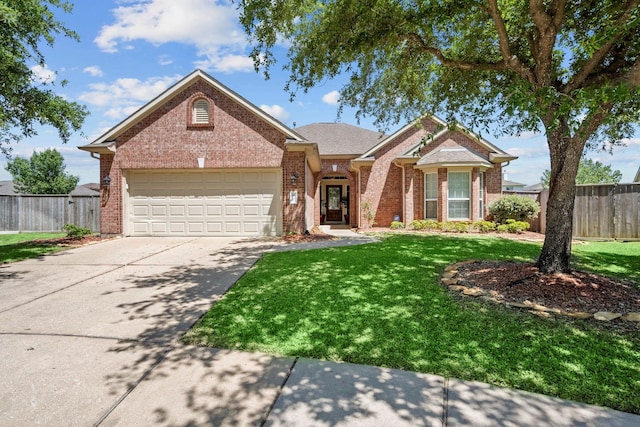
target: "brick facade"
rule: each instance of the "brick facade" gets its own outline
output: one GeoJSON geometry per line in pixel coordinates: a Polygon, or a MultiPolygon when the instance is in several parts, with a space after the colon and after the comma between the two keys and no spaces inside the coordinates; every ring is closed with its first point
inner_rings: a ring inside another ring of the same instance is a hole
{"type": "MultiPolygon", "coordinates": [[[[198,158],[204,158],[204,171],[241,170],[264,168],[280,170],[282,232],[300,233],[321,223],[323,177],[342,178],[323,181],[349,190],[347,223],[352,226],[369,227],[373,225],[387,227],[397,217],[408,225],[412,220],[424,218],[424,171],[438,172],[438,221],[446,221],[448,217],[447,194],[448,168],[435,165],[431,168],[415,164],[426,154],[442,147],[464,147],[488,161],[491,153],[488,148],[463,131],[442,130],[442,124],[426,117],[421,127],[407,126],[397,133],[379,142],[359,159],[319,157],[317,141],[305,141],[292,131],[275,121],[201,72],[197,71],[162,95],[106,134],[94,143],[81,148],[100,153],[100,180],[110,176],[111,185],[102,185],[101,230],[103,234],[123,234],[125,230],[125,187],[129,172],[140,170],[165,170],[184,171],[200,169],[198,158]],[[209,108],[209,122],[193,123],[193,103],[205,99],[209,108]],[[107,149],[115,138],[115,153],[111,154],[107,149]],[[297,193],[297,203],[292,203],[290,197],[297,193]],[[435,139],[425,138],[428,134],[437,135],[435,139]],[[415,148],[416,152],[414,157],[407,152],[415,148]],[[297,176],[295,185],[290,179],[297,176]]],[[[485,170],[484,208],[501,195],[501,167],[499,163],[485,170]]],[[[479,166],[468,165],[454,169],[468,171],[471,179],[470,206],[470,220],[481,219],[479,197],[479,166]]]]}
{"type": "MultiPolygon", "coordinates": [[[[409,149],[419,143],[428,131],[436,131],[436,124],[427,120],[424,128],[411,128],[393,138],[389,143],[374,154],[375,162],[372,166],[362,166],[358,169],[361,188],[361,202],[368,205],[374,216],[375,226],[385,227],[390,225],[396,215],[399,215],[402,221],[408,224],[415,219],[423,219],[425,215],[424,188],[424,176],[425,170],[416,168],[415,164],[419,158],[441,147],[464,147],[489,161],[490,151],[462,131],[446,131],[420,148],[414,162],[404,159],[402,164],[397,163],[397,157],[403,154],[409,149]]],[[[487,169],[474,166],[463,166],[451,170],[470,172],[470,222],[485,218],[488,204],[500,197],[502,192],[502,166],[498,163],[487,169]],[[480,213],[480,171],[484,171],[483,213],[480,213]]],[[[448,175],[450,169],[442,167],[429,170],[438,173],[438,221],[448,221],[448,175]]],[[[366,209],[362,209],[359,224],[363,227],[369,227],[366,209]]]]}
{"type": "Polygon", "coordinates": [[[168,100],[152,113],[138,121],[117,138],[115,155],[101,155],[101,180],[109,174],[112,185],[102,187],[101,234],[120,234],[124,233],[123,178],[128,170],[155,169],[186,170],[198,168],[198,158],[205,158],[204,167],[211,170],[219,169],[282,168],[283,232],[303,232],[305,207],[304,186],[306,169],[304,152],[288,152],[285,146],[286,135],[212,86],[203,81],[198,81],[168,100]],[[192,101],[202,98],[207,99],[210,104],[211,124],[191,124],[192,101]],[[290,206],[288,193],[293,190],[299,191],[298,203],[290,206]],[[290,177],[293,172],[297,175],[299,184],[292,186],[290,177]]]}

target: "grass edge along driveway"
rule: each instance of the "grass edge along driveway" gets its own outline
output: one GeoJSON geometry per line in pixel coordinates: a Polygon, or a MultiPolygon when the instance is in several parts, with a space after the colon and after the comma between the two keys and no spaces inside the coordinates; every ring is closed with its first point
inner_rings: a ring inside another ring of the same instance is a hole
{"type": "Polygon", "coordinates": [[[48,244],[50,243],[39,243],[38,240],[42,240],[61,237],[65,236],[65,233],[13,233],[11,234],[0,234],[0,264],[20,261],[26,259],[33,258],[50,253],[56,252],[69,248],[48,244]]]}
{"type": "MultiPolygon", "coordinates": [[[[306,357],[409,370],[510,387],[640,414],[640,337],[629,333],[615,333],[597,329],[584,322],[546,319],[477,300],[456,298],[437,283],[445,265],[468,259],[533,261],[540,252],[540,244],[490,237],[398,234],[386,236],[378,243],[350,247],[266,254],[184,337],[185,342],[213,347],[265,352],[277,355],[306,357]]],[[[600,244],[597,251],[580,249],[584,244],[574,247],[579,269],[588,264],[590,270],[625,277],[640,272],[640,243],[618,243],[600,244]]]]}

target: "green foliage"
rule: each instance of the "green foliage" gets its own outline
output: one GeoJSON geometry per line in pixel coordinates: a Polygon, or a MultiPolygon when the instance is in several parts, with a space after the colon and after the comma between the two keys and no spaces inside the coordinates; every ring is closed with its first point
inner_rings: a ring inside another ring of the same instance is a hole
{"type": "Polygon", "coordinates": [[[240,20],[253,46],[251,55],[257,68],[268,74],[276,59],[276,52],[286,40],[290,78],[286,86],[292,96],[341,75],[347,83],[340,90],[340,108],[356,107],[358,117],[373,116],[381,129],[399,121],[410,122],[427,113],[444,113],[450,126],[460,121],[478,133],[492,131],[498,135],[536,132],[545,133],[550,151],[553,178],[556,183],[549,195],[549,204],[557,209],[558,215],[549,215],[547,240],[540,257],[542,271],[563,271],[569,268],[571,234],[561,232],[564,223],[571,220],[570,197],[580,158],[585,148],[610,148],[634,134],[634,127],[640,120],[640,36],[640,4],[615,0],[588,1],[490,1],[461,2],[427,0],[416,2],[352,0],[314,1],[300,0],[243,0],[241,4],[240,20]]]}
{"type": "Polygon", "coordinates": [[[394,230],[400,229],[404,229],[405,227],[404,222],[394,221],[390,224],[390,228],[394,230]]]}
{"type": "MultiPolygon", "coordinates": [[[[8,154],[11,143],[36,135],[36,125],[50,125],[57,129],[59,136],[63,142],[68,142],[71,133],[79,130],[88,112],[85,106],[67,100],[52,90],[53,81],[41,81],[31,66],[43,66],[46,62],[39,45],[42,41],[52,48],[57,35],[77,39],[77,34],[64,26],[62,22],[55,19],[53,7],[68,13],[72,12],[72,4],[62,0],[21,0],[4,2],[0,6],[0,74],[2,78],[0,90],[0,152],[8,154]]],[[[60,85],[65,86],[64,80],[60,85]]]]}
{"type": "Polygon", "coordinates": [[[438,230],[441,228],[441,224],[435,220],[429,219],[423,219],[421,220],[413,220],[409,225],[412,229],[420,231],[421,230],[438,230]]]}
{"type": "MultiPolygon", "coordinates": [[[[453,298],[439,282],[444,266],[467,259],[533,261],[541,249],[539,244],[481,236],[455,235],[426,235],[398,233],[383,236],[379,243],[338,248],[265,254],[183,338],[188,343],[226,349],[266,352],[280,356],[312,358],[386,367],[491,383],[636,413],[640,413],[640,397],[637,370],[640,363],[640,336],[610,328],[599,330],[590,323],[543,318],[476,300],[453,298]]],[[[609,253],[607,243],[577,259],[579,269],[587,265],[595,272],[606,273],[614,265],[620,275],[639,275],[640,247],[639,243],[625,243],[625,257],[618,254],[621,243],[613,243],[617,251],[609,253]]],[[[580,253],[588,245],[580,245],[575,250],[580,253]]]]}
{"type": "Polygon", "coordinates": [[[79,239],[85,236],[93,234],[90,229],[77,226],[73,224],[66,224],[63,229],[66,233],[67,237],[75,239],[79,239]]]}
{"type": "Polygon", "coordinates": [[[48,240],[63,237],[62,233],[19,233],[17,234],[0,234],[0,264],[20,261],[26,259],[33,258],[65,249],[64,247],[55,244],[51,244],[48,240]]]}
{"type": "Polygon", "coordinates": [[[48,149],[41,152],[34,152],[30,159],[18,158],[8,162],[6,170],[10,172],[14,180],[15,191],[19,193],[32,194],[68,194],[75,188],[79,180],[79,177],[70,175],[65,172],[64,160],[61,154],[55,149],[48,149]]]}
{"type": "Polygon", "coordinates": [[[496,227],[496,231],[504,233],[520,234],[521,233],[528,230],[530,227],[530,223],[523,221],[518,221],[511,219],[507,219],[505,223],[501,224],[496,227]]]}
{"type": "Polygon", "coordinates": [[[540,210],[539,204],[534,200],[525,196],[513,195],[506,195],[488,205],[488,211],[493,217],[496,223],[502,224],[511,219],[518,221],[524,221],[536,218],[540,210]]]}
{"type": "Polygon", "coordinates": [[[445,222],[441,223],[440,229],[445,232],[465,233],[468,232],[469,226],[467,223],[458,221],[452,221],[448,222],[445,222]]]}
{"type": "Polygon", "coordinates": [[[497,230],[496,229],[496,225],[495,223],[490,221],[480,220],[472,224],[472,228],[476,229],[482,233],[486,233],[497,230]]]}
{"type": "Polygon", "coordinates": [[[365,200],[362,204],[362,210],[364,214],[364,216],[367,221],[369,227],[371,227],[375,225],[376,224],[375,219],[375,212],[372,207],[371,203],[369,200],[365,200]]]}
{"type": "MultiPolygon", "coordinates": [[[[576,177],[576,184],[594,184],[619,183],[622,178],[622,173],[618,170],[613,170],[610,165],[605,165],[599,161],[594,161],[590,159],[585,158],[581,159],[576,177]]],[[[541,177],[541,182],[545,188],[549,188],[551,171],[547,169],[543,173],[541,177]]]]}

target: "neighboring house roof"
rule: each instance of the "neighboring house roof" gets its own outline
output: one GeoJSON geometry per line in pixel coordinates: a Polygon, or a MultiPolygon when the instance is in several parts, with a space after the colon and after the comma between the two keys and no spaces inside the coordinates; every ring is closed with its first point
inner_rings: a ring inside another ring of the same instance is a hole
{"type": "MultiPolygon", "coordinates": [[[[77,186],[70,194],[72,196],[96,196],[100,194],[99,188],[98,184],[89,183],[77,186]],[[97,185],[97,189],[92,188],[97,185]]],[[[14,195],[18,195],[20,193],[16,193],[13,181],[0,181],[0,196],[14,195]]]]}
{"type": "Polygon", "coordinates": [[[541,183],[536,183],[538,184],[528,185],[530,186],[526,186],[521,190],[528,191],[533,191],[531,192],[537,191],[541,191],[544,189],[544,185],[541,183]]]}
{"type": "Polygon", "coordinates": [[[634,182],[640,182],[640,166],[639,168],[634,179],[634,182]]]}
{"type": "Polygon", "coordinates": [[[321,156],[334,155],[342,155],[359,156],[380,142],[384,137],[383,133],[378,132],[343,123],[314,123],[296,128],[297,133],[309,141],[316,142],[321,156]]]}
{"type": "Polygon", "coordinates": [[[13,181],[0,181],[0,195],[15,195],[13,181]]]}
{"type": "Polygon", "coordinates": [[[266,121],[285,135],[289,140],[298,141],[302,141],[304,138],[294,131],[265,112],[200,69],[196,69],[191,73],[183,78],[152,100],[92,142],[93,143],[78,147],[86,151],[98,153],[106,153],[113,152],[116,138],[125,132],[141,120],[155,111],[176,95],[199,80],[204,80],[204,81],[229,97],[256,116],[266,121]]]}
{"type": "Polygon", "coordinates": [[[502,184],[503,187],[521,187],[523,190],[525,186],[526,188],[526,184],[507,180],[503,179],[502,184]]]}
{"type": "Polygon", "coordinates": [[[477,166],[492,167],[492,164],[478,154],[466,148],[460,146],[454,147],[448,146],[444,146],[426,154],[417,162],[417,166],[430,167],[466,166],[477,166]]]}

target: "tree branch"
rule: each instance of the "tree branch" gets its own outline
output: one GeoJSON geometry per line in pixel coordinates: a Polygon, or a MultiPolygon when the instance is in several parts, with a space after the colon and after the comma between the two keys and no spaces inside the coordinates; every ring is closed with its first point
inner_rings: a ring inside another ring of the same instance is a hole
{"type": "Polygon", "coordinates": [[[496,26],[499,38],[499,43],[503,58],[508,61],[512,57],[511,49],[507,32],[503,19],[498,9],[497,0],[488,0],[488,6],[489,12],[496,26]]]}
{"type": "Polygon", "coordinates": [[[438,48],[428,45],[421,36],[415,33],[410,33],[403,36],[405,40],[411,43],[415,46],[417,45],[418,49],[423,52],[434,56],[443,66],[463,70],[476,70],[483,71],[487,70],[496,71],[503,71],[509,69],[509,68],[504,60],[498,62],[492,63],[473,62],[456,60],[449,58],[438,48]]]}
{"type": "Polygon", "coordinates": [[[552,17],[545,8],[543,0],[529,0],[529,12],[536,29],[536,33],[533,38],[537,54],[534,58],[536,64],[534,71],[537,86],[549,86],[552,82],[553,52],[558,31],[562,22],[564,15],[566,0],[557,0],[551,5],[550,10],[553,14],[552,17]]]}
{"type": "Polygon", "coordinates": [[[574,135],[573,138],[579,138],[579,141],[585,142],[597,129],[603,123],[606,116],[610,114],[615,104],[611,102],[607,102],[599,106],[598,110],[586,116],[584,120],[581,123],[574,135]]]}
{"type": "MultiPolygon", "coordinates": [[[[624,33],[620,30],[613,39],[604,44],[587,60],[583,66],[562,89],[562,92],[567,93],[584,86],[589,76],[602,61],[615,45],[616,43],[624,33]]],[[[640,5],[640,0],[634,0],[629,2],[626,9],[616,21],[614,28],[618,29],[623,28],[630,18],[632,9],[640,5]]]]}
{"type": "Polygon", "coordinates": [[[505,65],[510,69],[514,71],[523,78],[531,83],[534,83],[533,72],[525,66],[523,64],[517,56],[512,54],[509,38],[505,24],[497,4],[497,0],[488,0],[488,11],[496,26],[498,35],[500,48],[505,65]]]}

